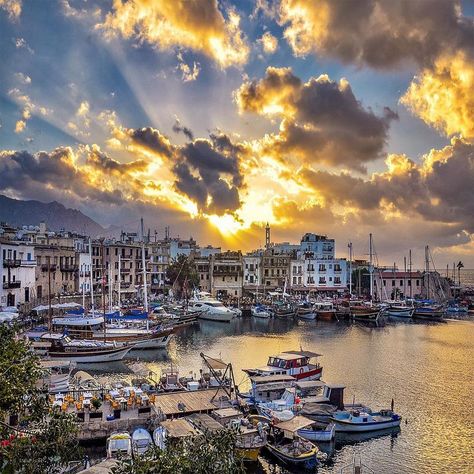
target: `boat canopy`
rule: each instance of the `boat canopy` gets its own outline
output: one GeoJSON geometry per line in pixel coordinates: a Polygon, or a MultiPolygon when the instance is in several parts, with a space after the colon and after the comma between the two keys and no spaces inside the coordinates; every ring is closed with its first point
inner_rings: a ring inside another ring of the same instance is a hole
{"type": "Polygon", "coordinates": [[[161,424],[165,429],[167,433],[170,437],[175,438],[191,436],[198,434],[198,431],[184,418],[180,418],[176,419],[164,420],[161,424]]]}
{"type": "MultiPolygon", "coordinates": [[[[251,382],[256,384],[263,383],[278,382],[289,381],[293,381],[295,380],[293,376],[275,374],[277,375],[257,375],[249,377],[249,378],[251,382]]],[[[246,369],[249,370],[251,369],[246,369]]]]}
{"type": "Polygon", "coordinates": [[[292,433],[294,433],[303,428],[312,425],[315,421],[303,416],[299,415],[289,420],[280,422],[275,425],[278,429],[286,431],[292,433]]]}
{"type": "MultiPolygon", "coordinates": [[[[305,351],[301,350],[299,351],[286,351],[282,354],[287,354],[310,358],[315,357],[319,357],[323,355],[309,351],[305,351]]],[[[277,357],[282,358],[281,355],[281,354],[277,357]]]]}

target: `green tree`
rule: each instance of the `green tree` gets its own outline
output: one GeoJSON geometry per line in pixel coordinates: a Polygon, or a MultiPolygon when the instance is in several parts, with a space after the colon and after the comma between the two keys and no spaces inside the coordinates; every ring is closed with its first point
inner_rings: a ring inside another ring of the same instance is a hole
{"type": "Polygon", "coordinates": [[[209,432],[191,437],[168,440],[164,450],[155,447],[146,452],[143,456],[138,456],[133,459],[120,460],[118,465],[112,469],[112,474],[209,474],[213,473],[226,474],[240,474],[245,472],[242,461],[234,455],[235,437],[235,431],[224,429],[217,432],[209,432]]]}
{"type": "Polygon", "coordinates": [[[28,342],[21,338],[16,329],[5,325],[0,325],[0,472],[5,473],[56,473],[72,459],[77,459],[76,424],[73,416],[60,413],[51,413],[47,397],[38,386],[42,375],[39,359],[31,350],[28,342]],[[19,418],[19,426],[13,426],[9,424],[12,415],[19,418]]]}
{"type": "Polygon", "coordinates": [[[188,256],[181,254],[179,254],[176,259],[173,259],[166,271],[166,278],[179,298],[186,296],[189,297],[195,287],[199,286],[199,276],[193,260],[188,256]]]}

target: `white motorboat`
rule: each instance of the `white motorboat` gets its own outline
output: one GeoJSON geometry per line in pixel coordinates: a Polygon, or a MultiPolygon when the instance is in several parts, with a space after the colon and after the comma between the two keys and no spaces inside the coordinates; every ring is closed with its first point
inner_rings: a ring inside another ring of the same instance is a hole
{"type": "Polygon", "coordinates": [[[106,446],[107,452],[107,458],[115,458],[127,456],[131,456],[132,452],[132,440],[130,434],[127,432],[114,432],[107,440],[106,446]]]}
{"type": "Polygon", "coordinates": [[[153,440],[155,445],[159,448],[163,450],[165,449],[166,445],[166,441],[167,435],[165,427],[161,426],[159,426],[154,430],[153,435],[153,440]]]}
{"type": "Polygon", "coordinates": [[[380,412],[372,413],[356,410],[348,410],[346,411],[338,411],[333,414],[332,419],[336,426],[336,432],[364,432],[381,430],[400,426],[402,417],[391,410],[381,410],[380,412]]]}
{"type": "Polygon", "coordinates": [[[302,428],[297,432],[299,436],[310,441],[323,442],[329,442],[333,440],[335,436],[336,425],[334,423],[324,424],[314,422],[307,426],[302,428]]]}
{"type": "Polygon", "coordinates": [[[266,319],[271,317],[271,313],[265,306],[261,305],[254,305],[256,306],[252,306],[251,311],[252,316],[259,318],[263,318],[266,319]]]}
{"type": "Polygon", "coordinates": [[[149,432],[144,428],[138,427],[133,431],[132,436],[132,443],[133,455],[141,455],[147,452],[148,450],[153,444],[152,438],[149,432]]]}
{"type": "Polygon", "coordinates": [[[92,327],[99,327],[104,324],[104,319],[103,315],[91,314],[84,315],[77,315],[53,318],[52,322],[53,326],[68,328],[92,327]]]}
{"type": "Polygon", "coordinates": [[[189,312],[199,312],[199,318],[214,321],[229,322],[235,317],[235,313],[230,309],[224,306],[220,301],[211,299],[205,300],[199,300],[192,303],[189,307],[189,312]]]}

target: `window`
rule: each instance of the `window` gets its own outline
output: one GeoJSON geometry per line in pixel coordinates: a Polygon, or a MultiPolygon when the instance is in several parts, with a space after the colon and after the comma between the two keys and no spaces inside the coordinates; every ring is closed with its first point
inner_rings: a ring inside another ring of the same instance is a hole
{"type": "Polygon", "coordinates": [[[296,280],[297,280],[295,276],[293,278],[293,284],[296,285],[296,280]]]}
{"type": "Polygon", "coordinates": [[[250,283],[254,283],[254,277],[252,274],[250,277],[250,283]]]}
{"type": "Polygon", "coordinates": [[[319,264],[319,271],[321,272],[325,272],[326,270],[326,268],[324,264],[319,264]]]}
{"type": "Polygon", "coordinates": [[[407,280],[409,281],[407,282],[409,287],[411,287],[411,282],[412,284],[411,280],[407,280]]]}
{"type": "Polygon", "coordinates": [[[267,276],[268,276],[268,269],[265,269],[264,275],[267,276]]]}
{"type": "Polygon", "coordinates": [[[31,253],[27,253],[27,260],[30,261],[31,261],[32,257],[31,259],[31,253]]]}
{"type": "Polygon", "coordinates": [[[334,284],[341,284],[341,278],[339,277],[335,277],[334,280],[334,284]]]}
{"type": "Polygon", "coordinates": [[[301,286],[302,279],[300,275],[298,278],[298,284],[300,284],[301,286]]]}
{"type": "Polygon", "coordinates": [[[386,286],[386,281],[384,278],[383,282],[383,286],[386,286]]]}
{"type": "Polygon", "coordinates": [[[332,277],[329,277],[329,281],[332,282],[332,277]]]}
{"type": "Polygon", "coordinates": [[[416,282],[416,286],[420,286],[419,281],[417,278],[416,282]]]}
{"type": "Polygon", "coordinates": [[[322,285],[326,284],[326,280],[325,277],[319,277],[319,284],[324,284],[322,285]]]}
{"type": "Polygon", "coordinates": [[[400,280],[400,286],[403,286],[403,280],[400,280]]]}
{"type": "Polygon", "coordinates": [[[392,287],[396,286],[395,285],[395,280],[392,280],[392,287]]]}

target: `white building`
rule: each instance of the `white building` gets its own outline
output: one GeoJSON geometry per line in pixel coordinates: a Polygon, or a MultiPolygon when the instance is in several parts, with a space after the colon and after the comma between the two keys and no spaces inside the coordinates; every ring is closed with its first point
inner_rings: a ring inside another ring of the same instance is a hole
{"type": "Polygon", "coordinates": [[[89,294],[91,289],[91,274],[92,260],[90,254],[87,252],[81,252],[77,254],[78,256],[79,275],[78,284],[78,289],[80,293],[84,293],[89,294]]]}
{"type": "Polygon", "coordinates": [[[243,286],[245,290],[257,290],[258,287],[262,285],[262,264],[261,266],[262,257],[259,255],[246,255],[242,257],[243,263],[243,286]]]}
{"type": "Polygon", "coordinates": [[[10,241],[6,242],[0,242],[0,278],[2,282],[0,297],[0,306],[15,306],[22,303],[27,303],[34,297],[35,285],[35,272],[36,262],[34,252],[34,247],[24,243],[10,241]]]}
{"type": "Polygon", "coordinates": [[[344,292],[347,287],[347,269],[348,263],[345,259],[307,258],[301,258],[290,262],[290,285],[292,290],[299,291],[309,291],[313,290],[321,292],[344,292]]]}
{"type": "Polygon", "coordinates": [[[380,300],[396,299],[418,295],[422,294],[423,282],[423,276],[419,271],[407,272],[395,270],[384,270],[382,271],[374,270],[374,292],[380,300]]]}

